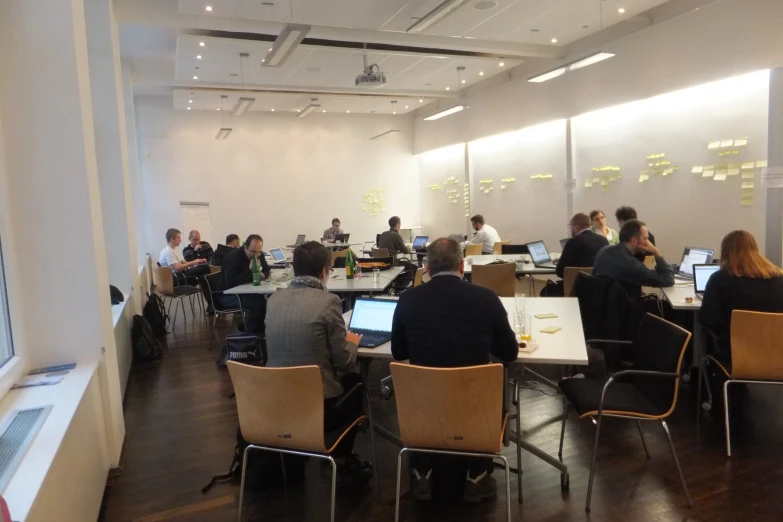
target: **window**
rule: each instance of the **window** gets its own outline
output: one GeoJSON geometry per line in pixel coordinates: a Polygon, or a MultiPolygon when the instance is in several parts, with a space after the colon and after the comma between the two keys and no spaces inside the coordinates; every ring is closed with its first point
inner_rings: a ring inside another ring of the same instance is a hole
{"type": "Polygon", "coordinates": [[[11,332],[11,328],[8,309],[8,304],[5,279],[5,271],[3,265],[2,253],[0,248],[0,367],[9,361],[14,354],[11,332]]]}

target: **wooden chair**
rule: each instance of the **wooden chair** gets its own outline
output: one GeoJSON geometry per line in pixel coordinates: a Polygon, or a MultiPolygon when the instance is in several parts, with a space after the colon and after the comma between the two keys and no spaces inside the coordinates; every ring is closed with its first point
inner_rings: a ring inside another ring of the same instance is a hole
{"type": "Polygon", "coordinates": [[[646,256],[645,255],[644,264],[645,266],[650,269],[654,268],[655,264],[655,260],[654,256],[650,255],[646,256]]]}
{"type": "Polygon", "coordinates": [[[494,265],[472,265],[472,280],[473,284],[491,289],[500,297],[515,297],[516,265],[514,262],[494,265]]]}
{"type": "Polygon", "coordinates": [[[381,258],[392,257],[387,248],[372,248],[372,257],[375,258],[381,258]]]}
{"type": "Polygon", "coordinates": [[[347,255],[348,249],[340,251],[336,251],[332,250],[331,253],[331,266],[334,268],[338,259],[345,259],[347,255]]]}
{"type": "Polygon", "coordinates": [[[482,250],[483,245],[481,244],[468,244],[465,249],[465,257],[475,255],[482,255],[483,251],[482,250]]]}
{"type": "Polygon", "coordinates": [[[507,240],[506,240],[495,242],[493,248],[493,253],[499,254],[503,254],[502,249],[503,245],[507,245],[511,243],[511,239],[507,240]]]}
{"type": "MultiPolygon", "coordinates": [[[[505,466],[507,519],[511,521],[510,482],[510,470],[508,460],[502,455],[504,435],[509,416],[503,412],[504,370],[502,364],[492,364],[460,368],[439,368],[423,367],[392,362],[391,369],[397,406],[397,412],[403,449],[398,453],[395,506],[395,522],[399,520],[402,456],[406,453],[429,453],[501,459],[505,466]]],[[[522,502],[521,470],[518,482],[518,501],[522,502]]],[[[517,446],[517,466],[520,471],[521,449],[517,446]]],[[[521,433],[519,419],[517,415],[517,433],[521,433]]]]}
{"type": "Polygon", "coordinates": [[[578,273],[592,274],[593,268],[591,267],[565,267],[564,272],[563,285],[564,293],[564,297],[574,297],[575,295],[573,291],[575,279],[578,273]]]}
{"type": "MultiPolygon", "coordinates": [[[[250,450],[265,450],[285,454],[307,456],[325,460],[331,464],[331,522],[335,521],[336,464],[331,454],[340,441],[354,428],[369,417],[373,463],[376,485],[378,481],[372,418],[369,398],[363,385],[357,385],[345,394],[363,393],[366,399],[368,416],[359,415],[329,448],[326,444],[324,430],[324,400],[322,378],[319,367],[315,365],[285,368],[271,368],[252,366],[230,361],[227,365],[235,391],[240,428],[243,438],[249,443],[244,453],[239,501],[239,521],[242,517],[243,496],[248,454],[250,450]]],[[[380,488],[378,484],[378,494],[380,499],[380,488]]]]}
{"type": "Polygon", "coordinates": [[[209,265],[210,271],[211,274],[218,273],[221,271],[221,266],[209,265]]]}
{"type": "Polygon", "coordinates": [[[424,272],[424,269],[420,269],[416,271],[413,282],[413,287],[416,287],[422,284],[424,272]]]}
{"type": "Polygon", "coordinates": [[[199,288],[188,286],[174,286],[174,275],[169,267],[154,267],[154,272],[156,284],[156,293],[160,295],[163,300],[169,299],[169,305],[167,308],[167,314],[172,302],[176,300],[175,311],[171,325],[173,330],[178,314],[179,308],[182,308],[184,321],[187,322],[185,308],[182,299],[189,298],[193,317],[195,318],[195,311],[193,303],[193,296],[200,294],[199,288]]]}
{"type": "Polygon", "coordinates": [[[692,501],[665,421],[675,409],[677,403],[683,359],[691,334],[678,326],[648,313],[642,320],[632,345],[636,357],[634,369],[617,371],[608,380],[598,379],[579,379],[567,378],[560,381],[558,385],[564,396],[564,407],[558,456],[562,456],[563,441],[569,402],[581,418],[593,418],[597,420],[585,509],[589,513],[599,438],[604,416],[635,420],[647,458],[650,458],[640,421],[659,421],[666,435],[688,505],[692,508],[692,501]]]}
{"type": "MultiPolygon", "coordinates": [[[[783,313],[768,313],[738,310],[733,310],[731,318],[730,332],[731,338],[731,360],[730,364],[709,355],[702,359],[700,373],[702,377],[702,385],[706,380],[706,361],[711,360],[727,378],[724,384],[724,407],[727,456],[731,457],[730,425],[728,399],[728,386],[734,383],[783,385],[783,330],[783,313]]],[[[704,409],[710,409],[712,402],[712,391],[708,385],[709,402],[703,405],[704,409]]],[[[701,406],[701,384],[700,384],[698,402],[701,406]]]]}

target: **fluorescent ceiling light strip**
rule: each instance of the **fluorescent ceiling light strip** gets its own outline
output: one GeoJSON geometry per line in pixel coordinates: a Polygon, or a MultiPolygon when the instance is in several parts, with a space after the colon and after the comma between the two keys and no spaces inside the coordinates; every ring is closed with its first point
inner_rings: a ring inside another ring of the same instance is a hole
{"type": "Polygon", "coordinates": [[[266,56],[265,61],[260,65],[263,67],[277,67],[281,66],[295,49],[302,41],[310,30],[312,26],[297,24],[287,24],[278,36],[272,49],[266,56]]]}
{"type": "Polygon", "coordinates": [[[436,113],[424,118],[425,121],[433,121],[452,114],[462,111],[466,107],[462,105],[457,105],[436,113]]]}
{"type": "Polygon", "coordinates": [[[397,129],[393,129],[388,131],[387,131],[378,135],[371,137],[370,140],[376,140],[381,139],[392,134],[401,132],[401,130],[397,129]]]}
{"type": "Polygon", "coordinates": [[[246,97],[239,98],[237,103],[233,110],[233,116],[240,116],[254,103],[255,99],[246,97]]]}
{"type": "Polygon", "coordinates": [[[527,82],[539,83],[558,77],[564,74],[602,61],[615,56],[613,53],[599,52],[576,61],[567,64],[558,68],[536,76],[529,78],[527,82]]]}
{"type": "Polygon", "coordinates": [[[221,128],[217,134],[215,139],[222,140],[226,140],[232,131],[232,128],[221,128]]]}
{"type": "Polygon", "coordinates": [[[423,31],[441,21],[456,10],[468,3],[471,0],[445,0],[434,9],[418,20],[405,31],[415,33],[423,31]]]}
{"type": "Polygon", "coordinates": [[[599,53],[589,56],[588,57],[573,63],[568,66],[568,70],[571,71],[594,64],[612,57],[616,55],[611,53],[599,52],[599,53]]]}
{"type": "Polygon", "coordinates": [[[320,107],[320,105],[318,104],[311,104],[297,114],[297,117],[304,117],[320,107]]]}
{"type": "Polygon", "coordinates": [[[528,82],[538,83],[543,82],[562,75],[566,73],[568,68],[562,67],[555,70],[549,72],[529,79],[528,82]]]}

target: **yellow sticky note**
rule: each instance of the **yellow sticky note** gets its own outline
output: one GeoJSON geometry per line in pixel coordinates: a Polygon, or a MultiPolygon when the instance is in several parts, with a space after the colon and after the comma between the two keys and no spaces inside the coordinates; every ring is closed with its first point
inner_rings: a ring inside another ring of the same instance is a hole
{"type": "Polygon", "coordinates": [[[600,183],[600,177],[594,177],[592,180],[593,183],[600,183]]]}
{"type": "Polygon", "coordinates": [[[747,182],[742,182],[741,188],[744,189],[750,189],[754,188],[755,184],[754,181],[745,181],[747,182]]]}
{"type": "Polygon", "coordinates": [[[706,168],[703,172],[702,177],[713,177],[715,173],[715,171],[713,170],[706,170],[706,168]]]}
{"type": "Polygon", "coordinates": [[[755,165],[757,169],[758,168],[765,168],[768,166],[768,162],[766,160],[762,160],[760,161],[756,161],[755,165]]]}
{"type": "Polygon", "coordinates": [[[713,179],[716,181],[722,181],[726,180],[726,176],[725,172],[721,173],[721,172],[717,173],[716,173],[713,179]]]}
{"type": "Polygon", "coordinates": [[[742,195],[741,197],[744,198],[754,197],[754,189],[752,188],[743,188],[745,189],[741,189],[742,195]]]}
{"type": "Polygon", "coordinates": [[[720,147],[721,142],[719,141],[713,141],[715,142],[710,142],[708,145],[708,149],[715,149],[720,147]]]}
{"type": "Polygon", "coordinates": [[[546,319],[555,318],[559,317],[556,314],[552,313],[545,313],[543,314],[537,314],[534,316],[538,319],[546,319]]]}
{"type": "Polygon", "coordinates": [[[730,147],[734,144],[734,140],[723,140],[720,142],[720,146],[721,148],[726,147],[730,147]]]}
{"type": "Polygon", "coordinates": [[[586,179],[584,183],[584,187],[587,188],[591,188],[592,186],[592,179],[586,179]]]}
{"type": "Polygon", "coordinates": [[[747,138],[741,138],[734,140],[734,146],[737,147],[745,146],[746,145],[748,141],[747,138]]]}
{"type": "Polygon", "coordinates": [[[739,169],[741,168],[741,164],[737,163],[730,163],[732,164],[728,164],[728,169],[739,169]]]}
{"type": "Polygon", "coordinates": [[[549,326],[540,330],[541,333],[553,334],[556,333],[562,329],[561,327],[553,326],[549,326]]]}
{"type": "Polygon", "coordinates": [[[702,173],[704,169],[704,167],[702,166],[694,166],[692,169],[692,173],[702,173]]]}
{"type": "Polygon", "coordinates": [[[727,173],[730,177],[731,176],[739,175],[740,171],[740,169],[738,168],[729,168],[727,173]]]}
{"type": "Polygon", "coordinates": [[[741,201],[741,206],[753,206],[754,202],[754,198],[742,198],[741,201]]]}
{"type": "Polygon", "coordinates": [[[755,167],[755,162],[743,162],[741,165],[741,169],[745,170],[754,169],[755,167]]]}
{"type": "Polygon", "coordinates": [[[666,176],[673,173],[674,171],[674,169],[670,168],[666,169],[665,169],[662,174],[665,176],[666,176]]]}
{"type": "Polygon", "coordinates": [[[744,179],[754,179],[755,173],[754,171],[745,171],[744,173],[743,171],[741,178],[744,179]]]}
{"type": "Polygon", "coordinates": [[[639,181],[639,182],[643,182],[649,180],[649,175],[647,174],[640,174],[639,181]]]}

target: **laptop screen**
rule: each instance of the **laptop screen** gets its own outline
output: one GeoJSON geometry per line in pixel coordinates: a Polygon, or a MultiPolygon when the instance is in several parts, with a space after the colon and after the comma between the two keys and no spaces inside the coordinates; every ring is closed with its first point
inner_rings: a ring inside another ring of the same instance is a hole
{"type": "Polygon", "coordinates": [[[700,264],[711,264],[715,252],[711,249],[708,249],[685,247],[679,269],[680,273],[690,276],[693,272],[693,265],[700,264]]]}
{"type": "Polygon", "coordinates": [[[412,245],[413,249],[422,249],[425,247],[428,240],[428,236],[416,236],[412,245]]]}
{"type": "Polygon", "coordinates": [[[344,243],[349,241],[350,233],[345,233],[347,234],[336,234],[335,237],[335,241],[344,243]]]}
{"type": "Polygon", "coordinates": [[[720,265],[704,264],[697,264],[693,266],[694,286],[695,293],[702,293],[706,290],[707,283],[711,276],[716,272],[720,270],[720,265]]]}
{"type": "Polygon", "coordinates": [[[393,315],[397,305],[397,300],[366,299],[358,298],[353,308],[349,329],[353,331],[370,331],[384,333],[390,333],[392,328],[392,323],[393,315]]]}
{"type": "Polygon", "coordinates": [[[543,241],[536,241],[538,242],[530,243],[527,245],[529,253],[534,263],[537,264],[549,263],[551,260],[549,253],[543,241]]]}
{"type": "Polygon", "coordinates": [[[281,249],[277,248],[272,248],[274,249],[270,249],[270,253],[275,263],[281,263],[286,262],[286,258],[284,253],[281,249]]]}
{"type": "Polygon", "coordinates": [[[305,234],[301,234],[299,235],[298,235],[295,243],[297,246],[304,243],[305,239],[305,234]]]}

